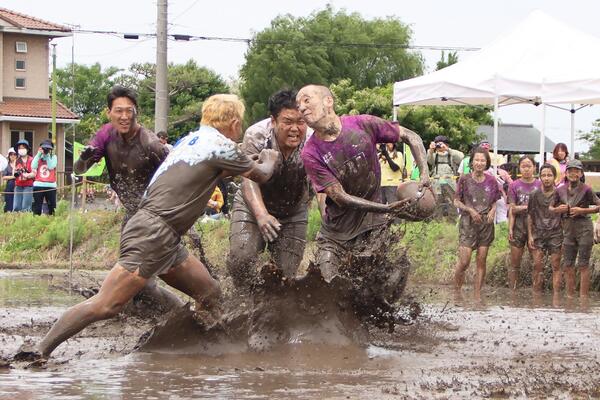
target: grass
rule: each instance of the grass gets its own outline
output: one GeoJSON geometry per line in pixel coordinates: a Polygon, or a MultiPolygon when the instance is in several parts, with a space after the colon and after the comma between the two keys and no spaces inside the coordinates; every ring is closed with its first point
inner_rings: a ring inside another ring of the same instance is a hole
{"type": "MultiPolygon", "coordinates": [[[[60,201],[55,216],[35,216],[29,213],[18,214],[12,213],[0,214],[0,223],[4,227],[0,232],[0,264],[33,267],[67,267],[69,263],[69,218],[68,203],[60,201]]],[[[458,230],[456,224],[442,221],[395,224],[393,228],[403,232],[402,240],[389,251],[406,251],[413,264],[412,279],[417,282],[438,283],[447,283],[451,281],[457,256],[458,230]]],[[[85,213],[74,212],[74,249],[73,258],[75,266],[88,269],[100,268],[107,269],[115,263],[118,256],[119,238],[122,214],[117,212],[98,210],[85,213]]],[[[229,251],[229,220],[221,220],[210,223],[197,223],[196,228],[201,232],[204,249],[209,260],[217,268],[223,272],[229,251]]],[[[496,225],[496,238],[490,249],[488,257],[488,284],[505,285],[509,250],[507,227],[507,223],[496,225]]],[[[309,212],[307,234],[307,248],[301,269],[305,268],[315,251],[314,241],[321,224],[320,214],[314,203],[309,212]]],[[[600,246],[596,245],[593,252],[592,264],[600,265],[600,246]]],[[[600,290],[600,272],[593,272],[592,287],[600,290]]],[[[526,260],[522,269],[528,269],[526,260]]],[[[471,266],[470,273],[475,270],[471,266]]]]}

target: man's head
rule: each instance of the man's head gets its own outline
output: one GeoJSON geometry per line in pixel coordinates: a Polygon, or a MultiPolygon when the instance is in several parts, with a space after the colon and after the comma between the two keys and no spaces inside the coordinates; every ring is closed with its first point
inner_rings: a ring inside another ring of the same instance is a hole
{"type": "Polygon", "coordinates": [[[157,134],[157,135],[159,139],[160,143],[164,145],[168,143],[168,136],[166,132],[164,131],[159,131],[157,134]]]}
{"type": "Polygon", "coordinates": [[[326,126],[332,116],[336,116],[334,109],[334,98],[329,88],[319,85],[307,85],[300,90],[296,98],[297,99],[298,109],[303,116],[308,126],[318,131],[326,126]]]}
{"type": "Polygon", "coordinates": [[[202,115],[201,124],[213,127],[230,139],[237,141],[240,137],[242,124],[245,108],[242,102],[236,95],[230,94],[218,94],[210,97],[204,101],[202,108],[202,115]]]}
{"type": "Polygon", "coordinates": [[[583,165],[581,161],[576,159],[574,159],[567,162],[566,171],[566,176],[568,181],[572,183],[579,182],[582,177],[584,173],[583,169],[583,165]]]}
{"type": "Polygon", "coordinates": [[[54,146],[51,140],[47,139],[43,141],[42,141],[40,145],[40,147],[44,153],[45,154],[47,154],[51,152],[54,148],[54,146]]]}
{"type": "Polygon", "coordinates": [[[435,145],[435,150],[438,152],[444,152],[448,150],[449,146],[449,138],[443,135],[440,135],[435,137],[434,141],[435,145]]]}
{"type": "Polygon", "coordinates": [[[488,140],[484,140],[479,143],[479,147],[481,147],[489,151],[491,150],[491,145],[488,140]]]}
{"type": "Polygon", "coordinates": [[[306,134],[307,125],[297,107],[296,99],[297,93],[295,90],[280,90],[274,94],[269,98],[268,107],[271,116],[271,120],[279,146],[282,151],[292,150],[298,147],[304,141],[306,134]]]}
{"type": "Polygon", "coordinates": [[[545,188],[549,188],[554,187],[557,174],[556,168],[552,165],[548,163],[544,163],[540,169],[540,173],[539,174],[542,184],[545,188]]]}
{"type": "Polygon", "coordinates": [[[113,127],[121,134],[128,133],[137,126],[136,120],[137,118],[137,96],[134,90],[119,85],[115,85],[111,90],[107,97],[107,102],[108,110],[107,114],[113,127]]]}

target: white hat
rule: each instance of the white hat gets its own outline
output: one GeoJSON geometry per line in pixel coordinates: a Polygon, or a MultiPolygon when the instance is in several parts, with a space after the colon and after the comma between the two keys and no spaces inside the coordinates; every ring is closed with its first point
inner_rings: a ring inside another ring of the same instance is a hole
{"type": "Polygon", "coordinates": [[[7,155],[10,155],[12,153],[17,154],[17,153],[14,148],[15,147],[12,147],[8,149],[7,155]]]}

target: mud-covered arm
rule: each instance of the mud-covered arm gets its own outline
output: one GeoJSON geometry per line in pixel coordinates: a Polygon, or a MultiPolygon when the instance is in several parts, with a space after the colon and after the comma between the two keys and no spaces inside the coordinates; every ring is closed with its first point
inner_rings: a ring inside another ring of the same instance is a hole
{"type": "Polygon", "coordinates": [[[266,183],[271,177],[275,168],[280,161],[280,153],[274,150],[268,149],[264,149],[259,154],[252,157],[253,159],[258,158],[254,161],[251,169],[241,174],[244,177],[258,183],[266,183]]]}
{"type": "Polygon", "coordinates": [[[509,236],[509,240],[512,240],[515,221],[515,211],[513,207],[509,207],[508,216],[508,226],[509,236]]]}
{"type": "Polygon", "coordinates": [[[281,223],[273,216],[269,213],[265,205],[259,184],[247,178],[242,178],[241,194],[250,210],[256,219],[259,229],[264,239],[271,242],[276,239],[281,228],[281,223]]]}
{"type": "Polygon", "coordinates": [[[390,205],[378,203],[348,194],[339,182],[336,182],[324,189],[325,194],[340,207],[371,212],[382,213],[386,213],[391,211],[390,205]]]}
{"type": "Polygon", "coordinates": [[[321,217],[324,218],[326,214],[326,201],[327,195],[323,193],[317,193],[316,196],[318,206],[321,217]]]}
{"type": "Polygon", "coordinates": [[[420,172],[420,183],[428,187],[430,183],[429,176],[429,169],[427,161],[427,155],[421,138],[414,132],[399,125],[400,135],[400,140],[408,144],[420,172]]]}

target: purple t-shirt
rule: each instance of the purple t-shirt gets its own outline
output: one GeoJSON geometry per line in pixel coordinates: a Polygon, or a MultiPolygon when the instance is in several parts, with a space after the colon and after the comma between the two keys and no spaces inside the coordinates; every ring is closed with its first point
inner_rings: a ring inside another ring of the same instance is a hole
{"type": "Polygon", "coordinates": [[[471,174],[461,176],[458,181],[456,194],[456,198],[468,207],[475,209],[479,214],[485,214],[489,212],[495,202],[499,200],[501,196],[501,193],[496,178],[486,173],[482,182],[478,182],[474,180],[471,174]]]}
{"type": "Polygon", "coordinates": [[[530,183],[525,183],[522,179],[518,179],[510,183],[508,191],[508,204],[514,204],[519,206],[528,204],[529,196],[533,191],[537,189],[541,189],[541,181],[537,179],[530,183]]]}
{"type": "Polygon", "coordinates": [[[129,216],[135,213],[151,178],[168,153],[166,147],[161,144],[156,134],[142,127],[129,140],[125,140],[114,128],[111,124],[104,124],[90,141],[90,145],[96,148],[92,160],[97,163],[103,156],[105,158],[111,186],[118,195],[129,216]]]}
{"type": "MultiPolygon", "coordinates": [[[[339,182],[347,194],[380,203],[380,188],[381,172],[376,147],[376,143],[396,143],[399,139],[399,128],[397,124],[369,115],[340,116],[342,126],[339,136],[333,141],[323,141],[314,134],[308,139],[302,152],[302,157],[307,174],[316,193],[321,193],[328,187],[339,182]]],[[[326,204],[326,214],[320,232],[324,237],[340,242],[349,240],[385,222],[383,214],[374,213],[340,207],[327,197],[326,204]]]]}

